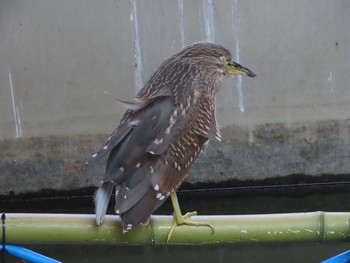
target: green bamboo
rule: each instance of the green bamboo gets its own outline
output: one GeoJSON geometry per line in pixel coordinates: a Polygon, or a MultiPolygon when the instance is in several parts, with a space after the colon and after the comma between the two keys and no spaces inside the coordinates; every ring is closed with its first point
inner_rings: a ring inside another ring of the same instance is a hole
{"type": "MultiPolygon", "coordinates": [[[[209,227],[179,226],[175,230],[169,244],[203,244],[226,243],[271,242],[294,241],[312,241],[316,242],[335,241],[350,241],[349,224],[350,212],[332,213],[334,212],[318,212],[260,215],[211,216],[192,216],[191,220],[207,222],[213,225],[216,232],[212,235],[209,227]]],[[[117,216],[106,216],[104,224],[96,227],[94,215],[64,214],[6,214],[6,242],[17,244],[39,243],[52,244],[64,243],[91,244],[165,244],[172,224],[172,216],[152,216],[149,226],[139,226],[127,233],[123,234],[120,222],[117,216]]]]}

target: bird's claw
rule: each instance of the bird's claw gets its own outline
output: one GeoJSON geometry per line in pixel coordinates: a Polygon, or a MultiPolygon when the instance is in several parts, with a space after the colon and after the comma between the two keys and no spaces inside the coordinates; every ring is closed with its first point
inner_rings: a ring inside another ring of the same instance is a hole
{"type": "Polygon", "coordinates": [[[192,211],[194,212],[189,212],[187,213],[183,216],[177,216],[175,213],[174,216],[173,223],[169,233],[167,237],[167,242],[168,244],[170,240],[174,231],[177,226],[185,225],[194,226],[205,226],[210,228],[211,230],[211,234],[213,235],[215,231],[214,227],[209,223],[205,222],[198,222],[189,220],[190,217],[198,215],[196,211],[192,211]]]}

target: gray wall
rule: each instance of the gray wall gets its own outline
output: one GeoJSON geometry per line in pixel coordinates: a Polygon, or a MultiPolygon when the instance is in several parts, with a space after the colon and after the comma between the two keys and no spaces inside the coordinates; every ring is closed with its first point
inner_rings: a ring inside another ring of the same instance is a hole
{"type": "Polygon", "coordinates": [[[234,179],[260,179],[297,173],[314,175],[331,174],[348,174],[350,170],[348,152],[350,105],[350,0],[326,0],[292,1],[282,0],[162,1],[152,0],[110,1],[76,0],[72,1],[40,0],[0,0],[0,166],[1,194],[35,191],[44,188],[65,189],[96,185],[103,175],[103,164],[74,175],[63,169],[64,164],[76,159],[83,159],[96,150],[121,117],[124,110],[104,90],[117,97],[130,99],[164,59],[188,44],[204,40],[218,42],[231,50],[234,57],[258,75],[255,79],[233,79],[225,81],[217,99],[218,120],[226,136],[223,144],[211,144],[196,165],[190,178],[193,182],[234,179]],[[17,182],[27,180],[27,185],[19,186],[17,182]]]}

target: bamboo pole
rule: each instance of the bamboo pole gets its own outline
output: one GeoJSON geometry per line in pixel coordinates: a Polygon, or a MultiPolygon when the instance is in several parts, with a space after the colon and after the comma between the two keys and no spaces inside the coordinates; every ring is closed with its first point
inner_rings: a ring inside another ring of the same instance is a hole
{"type": "MultiPolygon", "coordinates": [[[[350,212],[335,213],[331,212],[310,212],[308,213],[297,213],[262,215],[209,216],[192,216],[191,220],[208,222],[214,226],[215,232],[212,236],[209,227],[180,226],[176,228],[169,244],[198,244],[268,242],[297,241],[312,241],[316,242],[335,241],[350,241],[349,224],[350,212]]],[[[40,243],[51,244],[55,243],[102,244],[165,244],[172,222],[172,216],[152,216],[149,226],[139,226],[127,233],[123,234],[118,216],[106,216],[105,221],[102,226],[96,226],[94,215],[66,214],[6,214],[6,242],[16,244],[40,243]]]]}

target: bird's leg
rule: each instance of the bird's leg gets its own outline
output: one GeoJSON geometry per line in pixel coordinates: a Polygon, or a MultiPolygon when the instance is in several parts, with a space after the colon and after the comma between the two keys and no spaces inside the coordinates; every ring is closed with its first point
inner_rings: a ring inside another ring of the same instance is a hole
{"type": "Polygon", "coordinates": [[[196,211],[186,213],[183,217],[178,201],[177,197],[176,192],[172,192],[171,195],[171,199],[174,210],[173,217],[173,223],[170,231],[167,237],[167,243],[169,242],[176,227],[181,225],[200,226],[206,226],[210,228],[213,235],[214,231],[214,227],[209,223],[203,222],[195,222],[188,219],[192,216],[198,215],[196,211]]]}

